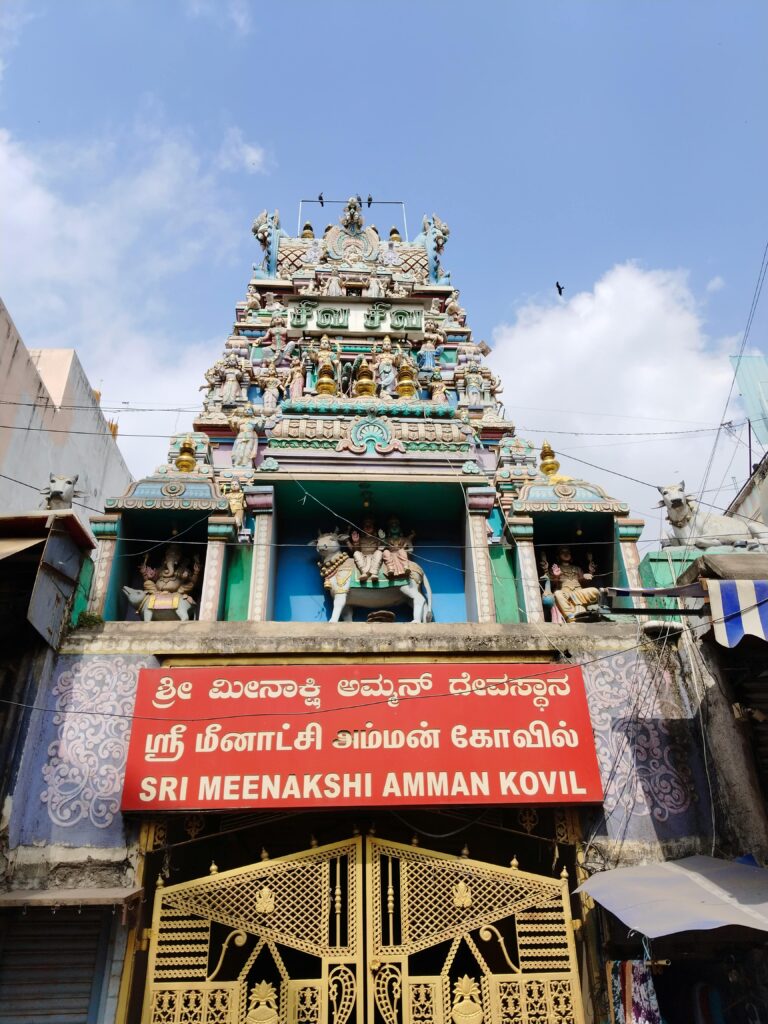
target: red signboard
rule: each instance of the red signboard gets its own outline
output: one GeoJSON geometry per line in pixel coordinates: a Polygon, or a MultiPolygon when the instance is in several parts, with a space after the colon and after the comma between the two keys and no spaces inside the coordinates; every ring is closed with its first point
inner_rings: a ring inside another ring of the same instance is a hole
{"type": "Polygon", "coordinates": [[[140,672],[122,804],[128,811],[296,807],[468,804],[579,803],[602,801],[602,791],[581,670],[576,666],[481,663],[451,664],[308,665],[155,669],[140,672]]]}

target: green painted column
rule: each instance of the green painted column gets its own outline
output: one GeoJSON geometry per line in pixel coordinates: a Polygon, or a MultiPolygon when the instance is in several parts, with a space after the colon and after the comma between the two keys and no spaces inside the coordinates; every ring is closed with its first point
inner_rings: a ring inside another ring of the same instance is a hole
{"type": "Polygon", "coordinates": [[[543,623],[545,619],[541,597],[541,588],[533,541],[533,518],[525,516],[517,516],[507,518],[507,530],[517,549],[519,592],[526,622],[533,623],[543,623]]]}

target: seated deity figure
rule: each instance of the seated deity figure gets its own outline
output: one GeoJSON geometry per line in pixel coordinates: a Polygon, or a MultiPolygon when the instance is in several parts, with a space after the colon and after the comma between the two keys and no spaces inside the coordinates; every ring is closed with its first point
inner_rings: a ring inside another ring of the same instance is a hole
{"type": "Polygon", "coordinates": [[[387,522],[387,532],[384,539],[383,561],[384,561],[386,575],[391,579],[410,575],[409,553],[413,552],[413,539],[415,532],[404,536],[399,518],[393,515],[387,522]]]}
{"type": "Polygon", "coordinates": [[[247,315],[248,319],[253,319],[255,315],[261,308],[261,299],[258,291],[253,285],[249,285],[246,305],[247,315]]]}
{"type": "Polygon", "coordinates": [[[590,555],[588,555],[588,571],[584,572],[581,567],[574,564],[570,547],[563,546],[558,549],[557,555],[559,562],[546,566],[546,556],[542,556],[541,566],[550,583],[555,606],[566,622],[573,622],[577,613],[582,612],[590,605],[596,604],[599,599],[598,587],[584,585],[593,580],[596,567],[590,555]]]}
{"type": "Polygon", "coordinates": [[[360,581],[364,582],[377,578],[381,564],[383,553],[382,532],[377,529],[374,519],[370,516],[366,516],[363,520],[361,530],[353,529],[350,533],[348,545],[359,574],[360,581]]]}

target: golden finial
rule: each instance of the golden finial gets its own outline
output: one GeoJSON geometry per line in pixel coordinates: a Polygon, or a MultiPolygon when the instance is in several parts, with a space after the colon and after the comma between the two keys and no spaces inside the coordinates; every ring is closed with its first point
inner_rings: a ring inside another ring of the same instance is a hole
{"type": "Polygon", "coordinates": [[[515,871],[519,869],[519,863],[518,859],[516,855],[514,855],[510,863],[510,867],[515,871]]]}
{"type": "Polygon", "coordinates": [[[180,472],[191,472],[196,469],[195,448],[194,443],[191,436],[187,435],[180,444],[179,453],[175,461],[175,465],[180,472]]]}
{"type": "Polygon", "coordinates": [[[263,846],[260,853],[260,857],[261,861],[265,861],[269,860],[269,856],[268,851],[263,846]]]}
{"type": "Polygon", "coordinates": [[[389,236],[389,241],[394,242],[401,242],[402,238],[396,226],[393,226],[390,231],[389,236]]]}
{"type": "Polygon", "coordinates": [[[548,477],[555,475],[559,471],[560,465],[549,442],[545,440],[542,444],[540,455],[540,466],[541,472],[548,477]]]}
{"type": "Polygon", "coordinates": [[[470,854],[469,848],[467,844],[465,842],[465,844],[461,851],[460,856],[463,858],[468,858],[470,854]]]}
{"type": "Polygon", "coordinates": [[[313,228],[311,223],[308,221],[304,224],[301,236],[303,238],[312,239],[315,237],[313,228]]]}
{"type": "Polygon", "coordinates": [[[157,876],[156,884],[156,888],[160,889],[164,887],[164,880],[162,874],[161,874],[157,876]]]}
{"type": "Polygon", "coordinates": [[[218,874],[219,869],[218,868],[218,867],[214,861],[212,861],[209,870],[209,874],[214,875],[218,874]]]}

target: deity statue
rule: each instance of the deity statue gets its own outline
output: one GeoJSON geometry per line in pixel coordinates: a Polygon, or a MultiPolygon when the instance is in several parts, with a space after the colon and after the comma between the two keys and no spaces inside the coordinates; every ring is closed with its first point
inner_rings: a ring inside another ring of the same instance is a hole
{"type": "Polygon", "coordinates": [[[386,292],[386,297],[400,298],[408,295],[408,290],[402,283],[392,280],[386,292]]]}
{"type": "Polygon", "coordinates": [[[424,331],[424,338],[417,356],[419,368],[425,375],[430,375],[436,368],[437,363],[445,347],[441,343],[443,339],[435,320],[427,320],[424,331]]]}
{"type": "Polygon", "coordinates": [[[243,530],[245,513],[245,496],[239,481],[236,477],[231,483],[228,491],[226,495],[230,510],[235,520],[237,531],[239,535],[243,530]]]}
{"type": "Polygon", "coordinates": [[[275,362],[271,361],[265,371],[256,378],[256,381],[262,389],[263,394],[262,403],[265,416],[273,415],[276,412],[281,393],[284,389],[284,385],[276,369],[275,362]]]}
{"type": "Polygon", "coordinates": [[[203,401],[203,410],[206,415],[210,416],[221,412],[222,400],[222,389],[224,360],[219,359],[215,364],[203,373],[207,383],[198,389],[206,391],[203,401]]]}
{"type": "Polygon", "coordinates": [[[433,315],[440,314],[441,310],[441,300],[435,296],[431,301],[429,313],[433,315]]]}
{"type": "Polygon", "coordinates": [[[287,361],[296,345],[296,341],[286,342],[287,336],[286,315],[281,312],[275,312],[271,318],[269,327],[265,334],[260,340],[260,347],[262,348],[261,363],[274,361],[278,364],[287,361]]]}
{"type": "Polygon", "coordinates": [[[184,554],[180,545],[176,543],[170,543],[165,548],[160,565],[155,568],[148,564],[148,558],[146,554],[143,562],[139,567],[139,572],[144,580],[143,589],[150,593],[173,593],[187,596],[196,585],[203,566],[197,553],[190,558],[184,554]]]}
{"type": "Polygon", "coordinates": [[[375,397],[376,393],[376,383],[373,369],[369,363],[366,355],[361,355],[356,358],[352,367],[353,384],[352,389],[352,393],[353,397],[375,397]]]}
{"type": "Polygon", "coordinates": [[[328,297],[338,297],[346,295],[346,291],[341,282],[338,271],[334,270],[326,279],[322,287],[322,294],[328,297]]]}
{"type": "Polygon", "coordinates": [[[378,577],[383,555],[383,531],[377,530],[373,517],[367,516],[363,520],[361,530],[353,529],[350,533],[348,545],[359,574],[360,582],[365,582],[378,577]]]}
{"type": "Polygon", "coordinates": [[[265,293],[264,300],[264,309],[273,312],[284,312],[285,308],[275,292],[269,291],[265,293]]]}
{"type": "Polygon", "coordinates": [[[447,385],[442,376],[439,370],[434,370],[429,382],[431,401],[435,404],[448,404],[447,385]]]}
{"type": "Polygon", "coordinates": [[[314,276],[305,286],[299,289],[299,294],[304,295],[319,295],[319,290],[314,276]]]}
{"type": "Polygon", "coordinates": [[[445,312],[451,322],[457,324],[463,324],[467,312],[461,307],[458,300],[460,293],[458,289],[454,289],[445,306],[445,312]]]}
{"type": "Polygon", "coordinates": [[[253,319],[255,315],[261,308],[261,299],[258,291],[253,285],[249,285],[247,294],[246,307],[248,319],[253,319]]]}
{"type": "Polygon", "coordinates": [[[483,405],[484,391],[484,378],[476,357],[467,364],[464,374],[465,395],[469,406],[476,407],[483,405]]]}
{"type": "Polygon", "coordinates": [[[289,379],[288,390],[289,397],[292,401],[302,398],[304,393],[305,371],[303,363],[300,357],[294,356],[291,361],[289,372],[289,379]]]}
{"type": "Polygon", "coordinates": [[[378,353],[379,344],[374,344],[373,349],[375,374],[381,397],[389,399],[396,394],[398,377],[397,370],[400,352],[400,348],[396,345],[394,352],[390,337],[386,335],[381,344],[381,351],[378,353]]]}
{"type": "Polygon", "coordinates": [[[308,350],[307,355],[315,367],[314,378],[314,389],[318,395],[337,395],[340,375],[340,359],[339,355],[340,345],[339,341],[332,343],[325,333],[316,346],[312,345],[308,350]],[[332,350],[334,344],[337,351],[332,350]]]}
{"type": "Polygon", "coordinates": [[[584,585],[593,580],[596,569],[591,554],[587,554],[588,562],[587,573],[574,563],[570,547],[564,546],[558,549],[558,562],[547,566],[546,555],[542,553],[540,561],[542,572],[549,580],[555,604],[566,622],[573,622],[577,612],[582,611],[589,605],[596,604],[599,600],[599,591],[597,587],[584,585]]]}
{"type": "Polygon", "coordinates": [[[342,215],[341,220],[342,225],[348,230],[353,232],[361,230],[363,226],[363,220],[360,200],[356,197],[350,197],[342,215]]]}
{"type": "Polygon", "coordinates": [[[381,280],[376,274],[372,274],[370,278],[367,287],[362,291],[363,296],[377,299],[385,297],[385,287],[381,280]]]}
{"type": "Polygon", "coordinates": [[[247,396],[245,390],[249,375],[246,371],[239,357],[234,353],[230,353],[220,366],[219,373],[223,380],[221,388],[221,403],[223,407],[236,405],[247,400],[247,396]]]}
{"type": "Polygon", "coordinates": [[[387,532],[384,539],[383,561],[384,561],[386,575],[391,579],[410,575],[409,553],[413,552],[413,539],[415,532],[405,535],[403,534],[399,518],[393,515],[387,522],[387,532]]]}
{"type": "Polygon", "coordinates": [[[233,416],[229,422],[233,429],[238,431],[232,448],[231,463],[233,467],[242,467],[251,466],[256,447],[258,431],[263,422],[254,416],[254,411],[252,405],[246,405],[237,416],[233,416]]]}

